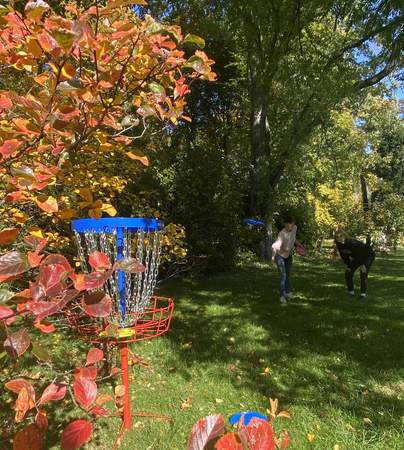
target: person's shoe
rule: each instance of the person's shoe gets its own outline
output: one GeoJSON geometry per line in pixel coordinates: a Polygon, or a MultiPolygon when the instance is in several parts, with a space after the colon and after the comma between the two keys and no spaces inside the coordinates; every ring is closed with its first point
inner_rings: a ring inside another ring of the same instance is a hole
{"type": "Polygon", "coordinates": [[[348,291],[348,294],[352,296],[356,295],[355,294],[355,292],[353,291],[348,291]]]}
{"type": "Polygon", "coordinates": [[[286,306],[287,304],[286,298],[283,296],[281,296],[280,299],[280,305],[282,306],[286,306]]]}
{"type": "Polygon", "coordinates": [[[287,293],[285,295],[286,300],[287,299],[292,299],[293,297],[293,293],[291,292],[287,293]]]}
{"type": "Polygon", "coordinates": [[[365,300],[365,299],[367,295],[366,293],[361,293],[360,296],[360,298],[362,301],[365,300]]]}

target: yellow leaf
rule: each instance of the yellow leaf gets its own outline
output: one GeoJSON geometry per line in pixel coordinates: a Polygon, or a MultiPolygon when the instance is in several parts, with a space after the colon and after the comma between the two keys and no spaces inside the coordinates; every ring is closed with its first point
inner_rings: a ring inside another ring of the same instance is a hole
{"type": "Polygon", "coordinates": [[[117,212],[117,210],[110,204],[103,204],[102,208],[101,208],[103,212],[104,212],[110,216],[116,216],[117,212]]]}
{"type": "Polygon", "coordinates": [[[32,226],[28,228],[28,232],[30,235],[44,239],[45,237],[43,230],[36,226],[32,226]]]}
{"type": "Polygon", "coordinates": [[[58,217],[62,220],[69,220],[73,218],[76,214],[76,210],[72,208],[67,208],[62,211],[59,212],[58,217]]]}
{"type": "Polygon", "coordinates": [[[217,398],[215,400],[217,404],[219,404],[223,403],[223,399],[217,398]]]}
{"type": "Polygon", "coordinates": [[[315,435],[311,433],[307,433],[307,439],[311,444],[315,439],[315,435]]]}
{"type": "Polygon", "coordinates": [[[181,405],[181,409],[184,410],[188,409],[192,407],[193,398],[192,397],[188,397],[181,405]]]}
{"type": "Polygon", "coordinates": [[[141,162],[143,165],[148,166],[149,166],[149,161],[147,156],[141,156],[135,155],[135,154],[131,152],[128,152],[126,153],[129,158],[133,160],[137,160],[141,162]]]}
{"type": "Polygon", "coordinates": [[[372,422],[370,418],[365,417],[364,419],[363,417],[363,422],[370,425],[371,423],[372,425],[372,422]]]}
{"type": "Polygon", "coordinates": [[[76,74],[76,68],[70,64],[69,63],[65,63],[62,68],[61,73],[62,77],[63,76],[62,80],[69,80],[73,78],[76,74]]]}
{"type": "Polygon", "coordinates": [[[13,216],[14,220],[19,223],[24,223],[29,219],[27,215],[22,212],[19,211],[13,214],[13,216]]]}

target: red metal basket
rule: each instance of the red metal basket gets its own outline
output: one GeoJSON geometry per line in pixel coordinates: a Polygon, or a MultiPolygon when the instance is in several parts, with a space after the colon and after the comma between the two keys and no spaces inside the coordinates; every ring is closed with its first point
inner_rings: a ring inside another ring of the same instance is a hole
{"type": "Polygon", "coordinates": [[[111,342],[127,343],[153,339],[167,332],[169,328],[174,308],[174,302],[172,298],[153,296],[147,309],[141,313],[134,313],[129,316],[133,316],[132,326],[124,328],[133,331],[133,335],[121,337],[115,336],[102,336],[102,332],[106,329],[107,324],[106,320],[91,318],[81,311],[80,307],[74,307],[64,312],[71,327],[78,333],[87,337],[93,342],[111,342]]]}

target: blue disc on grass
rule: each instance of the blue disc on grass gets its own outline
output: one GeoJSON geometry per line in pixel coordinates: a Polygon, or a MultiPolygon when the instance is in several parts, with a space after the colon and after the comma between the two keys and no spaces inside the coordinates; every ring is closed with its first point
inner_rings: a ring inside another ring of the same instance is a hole
{"type": "Polygon", "coordinates": [[[262,414],[258,412],[253,411],[250,411],[246,412],[240,412],[236,413],[229,418],[229,421],[231,425],[235,425],[239,422],[242,417],[243,419],[243,423],[246,427],[254,417],[255,418],[256,418],[267,421],[268,419],[267,417],[262,414]]]}

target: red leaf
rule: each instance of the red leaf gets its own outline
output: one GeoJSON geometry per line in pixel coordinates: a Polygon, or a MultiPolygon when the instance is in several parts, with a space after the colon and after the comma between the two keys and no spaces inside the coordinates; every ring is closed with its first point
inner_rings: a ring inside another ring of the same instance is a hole
{"type": "Polygon", "coordinates": [[[235,433],[227,433],[219,439],[215,445],[215,449],[218,450],[243,450],[243,445],[238,441],[235,433]]]}
{"type": "Polygon", "coordinates": [[[240,438],[250,450],[260,450],[264,449],[271,450],[275,450],[276,446],[274,432],[272,427],[270,423],[266,421],[261,419],[253,418],[250,422],[248,426],[242,427],[239,433],[240,438]]]}
{"type": "Polygon", "coordinates": [[[12,317],[14,315],[14,311],[10,308],[0,305],[0,319],[3,319],[12,317]]]}
{"type": "Polygon", "coordinates": [[[96,271],[102,271],[110,269],[111,265],[108,256],[104,253],[96,251],[89,256],[89,263],[92,268],[96,271]]]}
{"type": "Polygon", "coordinates": [[[97,376],[97,368],[93,367],[90,367],[86,368],[76,368],[74,371],[74,375],[75,379],[84,378],[90,379],[91,380],[95,380],[97,376]]]}
{"type": "Polygon", "coordinates": [[[50,385],[46,387],[39,401],[39,405],[52,401],[60,400],[64,398],[66,393],[66,386],[58,383],[51,383],[50,385]]]}
{"type": "Polygon", "coordinates": [[[8,277],[17,275],[21,274],[25,272],[29,269],[29,265],[27,259],[23,254],[18,251],[13,251],[5,254],[0,257],[0,274],[8,277]]]}
{"type": "MultiPolygon", "coordinates": [[[[65,287],[64,281],[66,280],[68,273],[63,265],[59,264],[50,264],[41,266],[39,276],[37,282],[41,287],[43,291],[43,295],[48,296],[54,296],[59,294],[65,287]]],[[[37,300],[34,295],[32,299],[37,300]]]]}
{"type": "Polygon", "coordinates": [[[11,100],[7,97],[3,96],[0,96],[0,109],[10,109],[12,106],[13,105],[11,100]]]}
{"type": "Polygon", "coordinates": [[[36,416],[35,419],[35,424],[38,428],[42,430],[46,430],[48,427],[48,419],[45,412],[43,411],[39,411],[36,416]]]}
{"type": "Polygon", "coordinates": [[[43,440],[41,431],[35,424],[31,424],[19,431],[14,438],[13,445],[13,450],[41,450],[42,448],[43,440]]]}
{"type": "Polygon", "coordinates": [[[114,268],[125,272],[134,273],[144,272],[145,268],[143,264],[138,261],[137,259],[130,257],[129,258],[125,258],[116,262],[114,268]]]}
{"type": "Polygon", "coordinates": [[[42,265],[51,265],[49,264],[61,265],[63,266],[66,272],[70,274],[73,270],[70,264],[66,258],[62,255],[58,254],[50,254],[52,255],[48,255],[42,263],[42,265]]]}
{"type": "Polygon", "coordinates": [[[87,356],[86,362],[86,366],[94,364],[104,359],[104,355],[103,351],[97,348],[91,348],[88,353],[87,356]]]}
{"type": "Polygon", "coordinates": [[[71,275],[74,285],[75,289],[80,291],[97,289],[103,286],[106,281],[108,280],[112,273],[112,271],[105,272],[93,272],[89,274],[77,274],[71,275]]]}
{"type": "MultiPolygon", "coordinates": [[[[225,431],[225,422],[223,417],[220,413],[215,415],[211,415],[199,420],[193,427],[187,442],[187,450],[204,450],[206,446],[209,441],[222,435],[225,431]]],[[[265,448],[263,446],[261,450],[265,448]]]]}
{"type": "Polygon", "coordinates": [[[15,192],[8,193],[5,198],[5,202],[8,203],[13,202],[24,201],[28,199],[27,195],[25,192],[21,191],[13,191],[15,192]]]}
{"type": "Polygon", "coordinates": [[[20,230],[19,228],[5,228],[0,231],[0,245],[9,245],[15,242],[15,241],[20,230]]]}
{"type": "Polygon", "coordinates": [[[56,301],[31,301],[26,303],[26,309],[32,312],[36,317],[37,321],[42,321],[46,317],[54,314],[58,312],[62,309],[72,300],[79,295],[79,292],[73,289],[71,289],[64,292],[60,300],[56,301]]]}
{"type": "Polygon", "coordinates": [[[47,243],[46,239],[41,238],[36,236],[29,235],[24,238],[24,242],[31,246],[33,249],[33,251],[39,254],[43,250],[47,243]]]}
{"type": "Polygon", "coordinates": [[[84,408],[87,409],[93,404],[96,398],[97,394],[97,386],[95,382],[86,378],[77,378],[73,384],[73,389],[76,401],[84,408]]]}
{"type": "Polygon", "coordinates": [[[65,428],[62,434],[61,442],[61,446],[62,450],[74,450],[79,448],[83,445],[90,440],[92,434],[93,428],[91,422],[81,419],[72,422],[65,428]]]}
{"type": "Polygon", "coordinates": [[[108,412],[105,408],[95,405],[97,406],[92,407],[89,412],[96,415],[97,416],[106,417],[110,414],[108,412]]]}
{"type": "Polygon", "coordinates": [[[30,347],[31,341],[29,336],[25,328],[23,328],[13,333],[8,336],[8,337],[4,342],[4,348],[9,355],[13,358],[16,358],[22,355],[30,347]]]}
{"type": "Polygon", "coordinates": [[[20,144],[20,143],[21,142],[16,139],[9,139],[11,140],[6,140],[0,147],[0,154],[4,156],[2,157],[5,159],[9,157],[16,151],[20,144]]]}
{"type": "Polygon", "coordinates": [[[27,388],[27,390],[30,386],[33,390],[32,384],[26,380],[22,378],[18,378],[18,379],[11,380],[5,383],[5,387],[15,393],[19,394],[22,388],[27,388]]]}
{"type": "Polygon", "coordinates": [[[94,293],[87,293],[82,297],[81,305],[83,309],[89,316],[96,317],[106,317],[110,315],[112,311],[112,301],[110,297],[103,292],[96,292],[94,293]]]}

